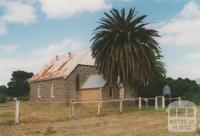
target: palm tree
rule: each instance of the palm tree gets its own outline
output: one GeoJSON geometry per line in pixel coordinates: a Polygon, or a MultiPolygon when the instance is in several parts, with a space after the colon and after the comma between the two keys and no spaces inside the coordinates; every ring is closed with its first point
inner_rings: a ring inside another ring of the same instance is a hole
{"type": "Polygon", "coordinates": [[[139,83],[146,85],[150,79],[156,76],[165,76],[166,71],[163,63],[161,60],[162,56],[160,54],[160,48],[157,42],[154,38],[159,37],[158,31],[145,27],[150,23],[144,23],[144,19],[145,19],[147,15],[137,16],[135,9],[130,9],[127,15],[124,8],[120,12],[114,8],[107,13],[104,13],[106,17],[100,19],[99,26],[94,30],[93,37],[91,40],[93,43],[91,47],[92,52],[92,56],[95,58],[95,62],[99,71],[107,81],[113,84],[128,84],[134,87],[139,83]]]}

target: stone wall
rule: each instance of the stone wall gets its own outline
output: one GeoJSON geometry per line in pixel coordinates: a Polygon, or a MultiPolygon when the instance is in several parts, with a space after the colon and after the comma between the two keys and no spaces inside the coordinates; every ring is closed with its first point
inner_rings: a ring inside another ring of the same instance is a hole
{"type": "MultiPolygon", "coordinates": [[[[119,94],[120,96],[119,87],[115,86],[112,86],[113,93],[113,97],[111,97],[109,96],[109,92],[110,88],[109,90],[110,86],[109,85],[105,85],[105,88],[104,86],[102,94],[103,100],[114,99],[119,99],[120,98],[119,94]]],[[[130,87],[126,86],[124,89],[124,96],[125,100],[127,98],[133,98],[131,91],[132,91],[130,87]]]]}
{"type": "Polygon", "coordinates": [[[53,80],[49,80],[37,82],[34,82],[30,84],[30,89],[31,87],[30,94],[31,100],[34,101],[47,103],[52,102],[64,103],[66,100],[66,91],[67,93],[66,86],[66,81],[63,79],[55,79],[53,80]],[[54,97],[51,96],[51,90],[52,82],[54,85],[54,97]],[[38,89],[40,83],[40,96],[42,97],[38,97],[38,89]]]}
{"type": "Polygon", "coordinates": [[[81,89],[80,94],[80,100],[83,101],[97,101],[102,100],[102,92],[101,88],[92,88],[90,89],[81,89]]]}
{"type": "Polygon", "coordinates": [[[98,74],[98,71],[95,66],[79,65],[78,65],[70,75],[67,79],[67,90],[69,90],[67,97],[68,101],[70,99],[79,99],[80,97],[80,90],[78,91],[76,91],[76,80],[77,76],[79,76],[80,86],[79,84],[80,88],[81,88],[81,87],[88,78],[91,75],[98,74]]]}
{"type": "Polygon", "coordinates": [[[119,99],[119,90],[117,87],[113,87],[112,85],[113,96],[111,98],[110,96],[109,92],[110,94],[110,86],[109,85],[105,85],[105,86],[102,91],[102,99],[104,100],[115,99],[119,99]]]}

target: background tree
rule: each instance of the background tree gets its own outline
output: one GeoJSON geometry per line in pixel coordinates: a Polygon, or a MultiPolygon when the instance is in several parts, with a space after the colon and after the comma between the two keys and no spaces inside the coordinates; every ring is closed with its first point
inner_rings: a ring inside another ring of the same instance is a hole
{"type": "Polygon", "coordinates": [[[185,100],[189,100],[197,104],[200,104],[200,86],[193,80],[191,80],[187,78],[184,79],[180,78],[176,79],[168,78],[155,78],[154,80],[153,78],[145,88],[141,88],[139,94],[142,97],[149,97],[162,96],[163,94],[163,87],[167,84],[170,86],[172,94],[171,93],[171,97],[175,98],[180,96],[181,98],[185,100]]]}
{"type": "Polygon", "coordinates": [[[8,89],[5,85],[1,85],[0,88],[0,92],[5,94],[6,96],[8,93],[8,89]]]}
{"type": "Polygon", "coordinates": [[[165,76],[166,71],[163,62],[161,61],[160,48],[157,42],[154,38],[159,36],[157,31],[152,29],[147,28],[148,23],[144,23],[146,15],[138,16],[133,8],[129,10],[128,14],[125,13],[125,9],[122,9],[120,13],[117,9],[113,9],[108,13],[104,13],[105,17],[100,20],[99,25],[94,31],[94,35],[92,39],[93,43],[91,47],[93,57],[95,58],[95,62],[100,73],[103,75],[104,79],[113,84],[117,84],[122,83],[125,87],[128,83],[129,86],[136,87],[140,84],[145,86],[152,78],[157,76],[161,77],[165,76]]]}
{"type": "Polygon", "coordinates": [[[6,96],[8,92],[8,90],[6,86],[2,85],[0,87],[0,103],[5,103],[7,101],[6,96]]]}
{"type": "Polygon", "coordinates": [[[192,101],[193,102],[197,104],[200,104],[200,88],[198,84],[197,85],[196,81],[188,79],[188,78],[183,79],[181,78],[176,79],[178,80],[170,79],[170,80],[168,79],[167,81],[170,86],[171,86],[172,90],[172,95],[176,97],[179,96],[181,96],[183,99],[192,101]]]}
{"type": "Polygon", "coordinates": [[[164,78],[155,78],[151,80],[150,80],[148,85],[144,87],[141,87],[140,89],[139,96],[146,98],[153,98],[157,96],[161,96],[163,95],[163,91],[162,91],[164,86],[167,84],[166,81],[166,79],[164,78]]]}
{"type": "Polygon", "coordinates": [[[12,77],[10,82],[8,84],[8,94],[13,97],[26,96],[29,94],[29,90],[30,90],[28,79],[30,79],[33,75],[33,73],[30,73],[23,71],[18,70],[20,71],[15,71],[12,73],[12,77]]]}

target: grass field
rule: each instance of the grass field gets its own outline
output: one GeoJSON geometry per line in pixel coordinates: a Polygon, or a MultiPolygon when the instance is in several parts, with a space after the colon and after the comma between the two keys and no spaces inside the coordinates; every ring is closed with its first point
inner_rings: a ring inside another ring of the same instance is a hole
{"type": "Polygon", "coordinates": [[[134,108],[126,108],[126,112],[122,114],[118,114],[118,108],[116,107],[113,109],[109,108],[104,110],[102,115],[98,117],[96,115],[96,109],[84,109],[80,108],[76,110],[76,116],[73,120],[68,118],[68,108],[65,106],[37,105],[26,102],[22,102],[20,106],[20,122],[22,122],[18,125],[13,125],[12,121],[15,120],[11,113],[14,103],[8,103],[10,106],[0,107],[0,122],[2,122],[0,125],[0,136],[45,136],[49,135],[54,136],[148,136],[197,136],[199,135],[196,133],[171,133],[167,131],[167,114],[165,111],[161,110],[156,111],[153,109],[139,111],[138,109],[134,108]],[[1,114],[5,112],[7,114],[1,114]]]}

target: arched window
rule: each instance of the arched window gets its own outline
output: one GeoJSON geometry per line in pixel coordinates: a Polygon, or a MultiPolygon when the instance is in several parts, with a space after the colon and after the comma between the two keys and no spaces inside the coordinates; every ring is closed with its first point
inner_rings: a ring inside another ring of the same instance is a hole
{"type": "Polygon", "coordinates": [[[111,86],[109,89],[109,97],[113,97],[113,90],[111,86]]]}
{"type": "Polygon", "coordinates": [[[80,90],[80,86],[79,75],[77,75],[76,78],[76,91],[79,91],[80,90]]]}
{"type": "Polygon", "coordinates": [[[51,88],[51,97],[54,98],[55,97],[54,94],[55,90],[55,86],[53,82],[52,81],[51,88]]]}
{"type": "Polygon", "coordinates": [[[41,88],[41,84],[39,82],[38,86],[37,95],[38,93],[38,98],[41,98],[41,92],[40,94],[41,88]]]}

